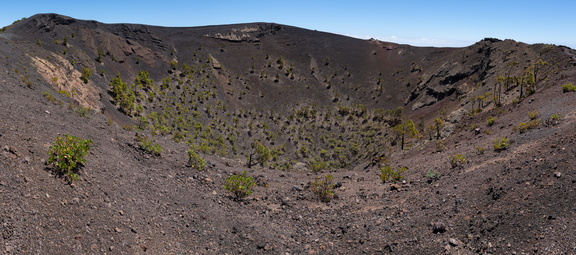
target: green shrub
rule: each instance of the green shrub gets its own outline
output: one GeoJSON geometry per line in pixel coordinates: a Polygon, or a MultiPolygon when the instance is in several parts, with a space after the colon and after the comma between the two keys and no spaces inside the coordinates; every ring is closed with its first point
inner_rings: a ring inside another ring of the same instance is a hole
{"type": "Polygon", "coordinates": [[[562,89],[564,93],[569,92],[576,92],[576,86],[572,84],[566,84],[562,86],[562,89]]]}
{"type": "Polygon", "coordinates": [[[110,83],[112,95],[113,98],[123,112],[129,115],[135,110],[136,94],[119,76],[115,76],[117,77],[111,79],[110,83]]]}
{"type": "Polygon", "coordinates": [[[317,196],[320,201],[327,203],[331,201],[331,200],[334,196],[334,189],[335,185],[331,182],[333,182],[333,176],[331,175],[327,175],[322,179],[321,179],[317,176],[314,181],[310,183],[310,187],[313,193],[317,196]]]}
{"type": "Polygon", "coordinates": [[[88,83],[88,79],[90,78],[91,74],[91,70],[86,67],[84,67],[81,73],[81,77],[80,78],[84,83],[88,83]]]}
{"type": "Polygon", "coordinates": [[[47,162],[48,164],[52,164],[55,172],[59,175],[66,175],[69,182],[71,182],[78,179],[77,170],[87,161],[83,158],[88,154],[92,140],[89,139],[85,140],[80,139],[74,136],[66,135],[63,137],[57,137],[56,140],[49,150],[49,158],[47,162]]]}
{"type": "Polygon", "coordinates": [[[136,139],[139,143],[139,147],[146,153],[157,156],[160,156],[163,151],[163,149],[159,144],[155,143],[153,139],[151,139],[146,136],[138,134],[136,134],[136,139]]]}
{"type": "Polygon", "coordinates": [[[81,105],[76,106],[78,107],[73,108],[75,112],[79,114],[82,117],[89,118],[91,113],[92,113],[92,109],[88,107],[85,107],[81,105]]]}
{"type": "Polygon", "coordinates": [[[53,103],[62,105],[64,103],[54,97],[50,92],[46,91],[41,94],[49,101],[53,103]]]}
{"type": "Polygon", "coordinates": [[[252,177],[247,175],[245,170],[241,175],[235,174],[230,176],[226,179],[226,183],[223,188],[231,192],[235,195],[237,199],[242,199],[252,194],[251,188],[256,185],[252,177]]]}
{"type": "Polygon", "coordinates": [[[102,63],[103,63],[103,53],[101,49],[98,49],[97,54],[97,59],[96,57],[97,62],[102,63]]]}
{"type": "Polygon", "coordinates": [[[187,151],[188,155],[188,166],[196,169],[200,171],[204,170],[205,166],[206,168],[206,163],[204,159],[197,154],[194,150],[190,149],[187,151]]]}
{"type": "Polygon", "coordinates": [[[262,167],[269,161],[273,158],[273,154],[271,150],[267,147],[262,144],[258,141],[255,141],[252,146],[254,150],[253,153],[248,154],[247,157],[248,161],[247,165],[249,168],[255,165],[255,164],[259,164],[262,167]]]}
{"type": "Polygon", "coordinates": [[[429,183],[433,182],[434,181],[439,179],[441,175],[437,170],[428,170],[425,176],[427,178],[429,183]]]}
{"type": "Polygon", "coordinates": [[[529,130],[537,127],[541,124],[541,120],[539,119],[535,119],[528,122],[522,122],[518,124],[518,125],[514,127],[514,130],[518,131],[519,133],[523,133],[529,130]]]}
{"type": "Polygon", "coordinates": [[[384,182],[391,180],[394,182],[400,181],[404,178],[401,174],[407,170],[407,168],[405,167],[401,167],[397,169],[392,169],[394,168],[389,165],[387,165],[380,168],[380,176],[379,174],[380,179],[384,182]]]}
{"type": "Polygon", "coordinates": [[[508,138],[504,137],[493,141],[493,147],[495,151],[500,151],[508,149],[509,145],[510,147],[510,142],[508,138]]]}
{"type": "Polygon", "coordinates": [[[58,90],[57,92],[69,98],[71,97],[71,94],[68,92],[64,90],[58,90]]]}
{"type": "Polygon", "coordinates": [[[487,118],[487,125],[489,126],[493,126],[495,123],[497,119],[496,117],[492,116],[491,116],[487,118]]]}
{"type": "Polygon", "coordinates": [[[551,115],[550,119],[553,120],[558,120],[562,117],[561,116],[560,114],[555,114],[551,115]]]}
{"type": "Polygon", "coordinates": [[[477,149],[477,153],[480,154],[484,154],[485,150],[485,148],[481,146],[477,146],[476,149],[477,149]]]}
{"type": "Polygon", "coordinates": [[[540,116],[540,112],[538,111],[530,111],[532,112],[528,112],[528,117],[531,119],[529,120],[534,120],[540,116]]]}
{"type": "Polygon", "coordinates": [[[323,159],[317,158],[315,159],[309,161],[311,162],[308,162],[308,165],[313,172],[316,173],[317,173],[327,168],[328,168],[328,162],[321,160],[323,159]]]}
{"type": "Polygon", "coordinates": [[[455,154],[455,155],[451,157],[450,161],[452,168],[457,168],[455,167],[461,166],[466,163],[466,159],[464,155],[460,154],[455,154]]]}
{"type": "Polygon", "coordinates": [[[178,62],[176,61],[171,61],[170,63],[170,67],[173,71],[174,70],[178,69],[178,62]]]}
{"type": "Polygon", "coordinates": [[[445,142],[441,140],[436,140],[436,142],[435,143],[437,152],[441,152],[445,150],[446,148],[445,142]]]}

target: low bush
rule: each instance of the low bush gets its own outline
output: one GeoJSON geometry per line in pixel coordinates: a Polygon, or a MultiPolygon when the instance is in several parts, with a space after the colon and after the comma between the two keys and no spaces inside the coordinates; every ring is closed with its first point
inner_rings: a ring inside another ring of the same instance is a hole
{"type": "Polygon", "coordinates": [[[66,135],[63,137],[57,137],[56,140],[49,150],[49,158],[46,164],[52,164],[55,172],[59,175],[66,175],[69,182],[71,182],[78,179],[77,170],[87,161],[83,158],[89,153],[90,146],[93,142],[89,139],[85,140],[80,139],[74,136],[66,135]]]}
{"type": "Polygon", "coordinates": [[[84,83],[88,83],[89,77],[90,79],[91,73],[92,71],[89,69],[85,67],[84,67],[81,73],[81,77],[80,78],[84,83]]]}
{"type": "Polygon", "coordinates": [[[446,149],[446,145],[444,141],[440,140],[436,140],[435,144],[436,146],[436,150],[437,152],[441,152],[445,150],[446,149]]]}
{"type": "Polygon", "coordinates": [[[380,168],[380,176],[379,174],[380,179],[384,182],[391,180],[391,181],[395,182],[399,181],[403,179],[402,173],[406,171],[408,169],[405,167],[400,167],[396,169],[389,165],[387,165],[380,168]]]}
{"type": "Polygon", "coordinates": [[[496,117],[492,116],[491,116],[487,118],[487,125],[490,126],[494,125],[497,119],[496,117]]]}
{"type": "Polygon", "coordinates": [[[514,130],[520,132],[518,133],[523,133],[529,130],[537,127],[541,124],[541,120],[539,119],[534,119],[528,122],[522,122],[518,124],[518,125],[514,127],[514,130]]]}
{"type": "Polygon", "coordinates": [[[566,84],[562,86],[562,89],[564,93],[569,92],[576,92],[576,86],[572,84],[566,84]]]}
{"type": "Polygon", "coordinates": [[[432,183],[432,182],[437,180],[441,178],[440,177],[441,175],[439,171],[435,170],[428,170],[425,176],[428,179],[428,183],[432,183]]]}
{"type": "Polygon", "coordinates": [[[510,142],[508,138],[504,137],[493,141],[493,146],[494,150],[499,152],[500,151],[508,149],[510,145],[510,142]]]}
{"type": "Polygon", "coordinates": [[[81,105],[79,105],[72,109],[82,117],[89,118],[90,118],[91,113],[93,112],[91,108],[85,107],[81,105]]]}
{"type": "Polygon", "coordinates": [[[226,179],[226,183],[223,188],[233,193],[237,199],[242,199],[252,194],[252,187],[256,185],[256,183],[251,176],[247,176],[246,170],[241,174],[235,174],[230,176],[226,179]]]}
{"type": "Polygon", "coordinates": [[[452,168],[455,168],[461,166],[466,163],[466,159],[464,155],[460,154],[455,154],[455,155],[451,157],[450,161],[452,168]]]}
{"type": "Polygon", "coordinates": [[[529,120],[534,120],[538,118],[540,116],[540,112],[538,111],[530,111],[532,112],[528,112],[528,117],[531,119],[529,120]]]}
{"type": "Polygon", "coordinates": [[[553,120],[558,120],[562,117],[561,116],[560,114],[555,114],[551,115],[550,119],[553,120]]]}
{"type": "Polygon", "coordinates": [[[201,171],[206,167],[206,161],[195,152],[194,150],[190,149],[187,151],[188,155],[188,166],[198,170],[201,171]]]}
{"type": "Polygon", "coordinates": [[[41,94],[49,101],[55,104],[59,104],[62,105],[63,103],[63,102],[55,98],[50,92],[46,91],[41,94]]]}
{"type": "Polygon", "coordinates": [[[331,182],[333,182],[333,176],[331,175],[326,175],[323,179],[316,177],[315,181],[314,181],[310,183],[310,187],[312,191],[317,197],[319,200],[326,203],[331,201],[331,200],[334,196],[334,189],[335,185],[331,182]]]}
{"type": "Polygon", "coordinates": [[[157,156],[160,156],[163,151],[163,149],[159,144],[155,143],[153,139],[151,139],[146,136],[138,134],[136,134],[136,141],[139,142],[139,146],[145,153],[157,156]]]}
{"type": "Polygon", "coordinates": [[[319,158],[317,158],[309,161],[308,164],[309,168],[315,173],[317,173],[327,168],[328,168],[328,163],[319,158]]]}
{"type": "Polygon", "coordinates": [[[477,149],[477,153],[480,154],[484,154],[485,150],[485,148],[481,146],[477,146],[476,149],[477,149]]]}

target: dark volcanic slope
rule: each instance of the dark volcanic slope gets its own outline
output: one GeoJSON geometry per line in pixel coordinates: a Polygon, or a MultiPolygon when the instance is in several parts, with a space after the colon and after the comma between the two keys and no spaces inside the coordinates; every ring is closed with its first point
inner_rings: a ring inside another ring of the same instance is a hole
{"type": "Polygon", "coordinates": [[[106,24],[43,13],[15,23],[0,34],[0,186],[0,253],[125,254],[397,254],[567,254],[574,253],[574,163],[575,93],[562,93],[562,85],[576,82],[576,51],[551,45],[528,45],[510,40],[486,39],[466,48],[421,48],[370,40],[362,40],[282,25],[262,23],[188,28],[169,28],[127,24],[106,24]],[[78,180],[69,186],[45,165],[48,149],[56,137],[66,133],[95,141],[78,180]],[[245,171],[259,182],[252,195],[239,202],[222,188],[229,174],[245,171]],[[329,173],[334,176],[336,197],[329,203],[319,202],[310,189],[310,182],[329,173]],[[382,165],[408,168],[401,183],[382,182],[377,176],[382,165]],[[253,155],[256,141],[269,148],[273,157],[264,164],[247,167],[247,156],[253,155]],[[159,157],[142,152],[136,140],[136,132],[156,141],[165,149],[159,157]],[[189,147],[211,162],[206,170],[198,171],[186,166],[189,147]],[[395,125],[412,120],[420,135],[410,136],[395,125]],[[493,150],[493,140],[508,137],[512,145],[499,153],[493,150]],[[451,160],[457,153],[466,157],[465,163],[451,165],[451,160]],[[529,123],[534,114],[534,128],[521,131],[520,122],[529,123]],[[494,124],[487,124],[488,117],[495,117],[494,124]]]}
{"type": "MultiPolygon", "coordinates": [[[[229,157],[245,158],[254,141],[259,141],[276,150],[274,168],[290,168],[294,160],[306,162],[320,158],[336,167],[346,167],[378,154],[382,144],[368,141],[383,141],[382,126],[393,125],[397,120],[387,116],[389,111],[403,105],[422,80],[422,72],[448,57],[457,49],[417,48],[374,41],[367,41],[275,24],[252,24],[191,28],[168,28],[121,24],[108,25],[90,21],[82,21],[56,15],[37,15],[14,25],[8,32],[16,38],[36,44],[34,50],[51,52],[57,61],[45,61],[45,54],[34,54],[36,64],[43,72],[44,79],[70,94],[77,100],[94,109],[105,109],[104,113],[121,125],[137,124],[142,128],[152,128],[153,133],[173,135],[175,141],[187,141],[202,152],[229,157]],[[118,98],[108,84],[117,75],[129,84],[132,98],[118,98]],[[82,69],[93,73],[86,85],[80,84],[78,78],[82,69]],[[134,123],[117,112],[111,101],[123,112],[136,118],[134,123]],[[340,129],[342,135],[334,135],[333,129],[340,129]],[[87,92],[76,93],[80,86],[87,92]],[[71,79],[67,72],[71,72],[76,78],[71,79]],[[362,122],[359,117],[373,121],[362,122]]],[[[442,97],[447,97],[455,92],[451,90],[440,92],[442,97]]]]}
{"type": "Polygon", "coordinates": [[[498,87],[498,102],[509,103],[519,97],[520,82],[513,83],[514,77],[521,78],[530,72],[537,75],[538,84],[533,89],[548,86],[565,76],[556,74],[571,65],[570,49],[544,45],[527,45],[513,41],[485,40],[467,48],[457,49],[420,48],[371,40],[362,40],[281,25],[264,23],[188,28],[169,28],[122,24],[109,25],[51,14],[37,15],[16,24],[7,30],[7,35],[30,45],[32,59],[45,80],[61,91],[65,91],[82,104],[93,109],[105,109],[104,113],[122,126],[137,124],[142,129],[151,129],[153,134],[171,135],[176,142],[188,142],[195,150],[227,157],[245,159],[256,141],[270,147],[274,154],[272,168],[289,169],[297,162],[306,163],[324,161],[336,168],[348,167],[369,161],[373,157],[394,149],[389,147],[397,138],[388,135],[391,127],[399,123],[402,116],[395,110],[400,106],[410,110],[404,113],[419,124],[420,132],[435,118],[464,106],[464,110],[473,110],[475,102],[489,108],[499,77],[507,77],[505,85],[498,87]],[[115,92],[112,82],[117,75],[128,84],[128,90],[122,93],[115,92]],[[82,70],[92,74],[84,86],[79,82],[82,70]],[[132,121],[117,111],[117,107],[125,114],[133,116],[132,121]],[[46,50],[55,60],[47,59],[46,50]],[[486,103],[478,103],[481,96],[486,103]]]}

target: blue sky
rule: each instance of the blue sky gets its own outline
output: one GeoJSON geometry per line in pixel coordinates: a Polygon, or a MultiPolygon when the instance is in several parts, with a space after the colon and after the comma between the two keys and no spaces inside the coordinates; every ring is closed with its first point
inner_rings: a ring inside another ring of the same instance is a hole
{"type": "Polygon", "coordinates": [[[38,13],[57,13],[80,19],[95,20],[106,23],[135,23],[165,26],[197,26],[255,22],[272,22],[362,38],[371,38],[420,46],[452,46],[457,47],[470,45],[486,37],[493,37],[503,39],[512,39],[528,43],[549,43],[576,48],[576,1],[570,0],[560,1],[556,0],[538,1],[531,0],[517,1],[498,0],[472,1],[415,0],[411,1],[368,1],[364,0],[346,1],[333,0],[329,1],[300,0],[282,1],[245,1],[231,0],[209,1],[163,1],[135,0],[123,1],[119,0],[79,1],[12,0],[4,2],[0,11],[0,27],[8,25],[14,21],[38,13]]]}

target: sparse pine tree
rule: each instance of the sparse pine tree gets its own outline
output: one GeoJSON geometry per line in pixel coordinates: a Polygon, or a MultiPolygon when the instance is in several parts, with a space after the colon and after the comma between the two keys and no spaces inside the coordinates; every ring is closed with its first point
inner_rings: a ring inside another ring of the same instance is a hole
{"type": "Polygon", "coordinates": [[[409,119],[410,120],[406,120],[399,124],[393,127],[393,130],[401,140],[401,150],[404,150],[405,138],[406,136],[414,138],[418,138],[419,137],[419,133],[413,121],[409,119]]]}

